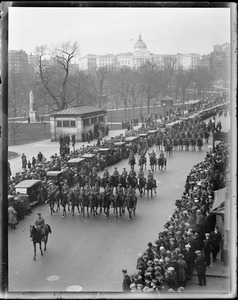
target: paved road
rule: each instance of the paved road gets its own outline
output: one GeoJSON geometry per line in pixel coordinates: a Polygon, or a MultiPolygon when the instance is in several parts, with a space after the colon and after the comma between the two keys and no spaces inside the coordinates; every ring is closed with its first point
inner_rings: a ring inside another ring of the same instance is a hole
{"type": "MultiPolygon", "coordinates": [[[[154,175],[158,183],[158,194],[148,201],[145,197],[139,199],[135,218],[130,222],[127,214],[116,221],[112,213],[107,221],[104,215],[100,215],[95,219],[91,218],[84,220],[77,216],[73,220],[69,213],[65,219],[60,218],[62,212],[51,216],[48,205],[37,207],[32,213],[19,223],[16,230],[9,229],[9,252],[9,291],[26,292],[42,291],[55,292],[64,292],[68,290],[78,290],[95,292],[114,291],[121,291],[121,283],[122,279],[121,268],[127,268],[130,274],[135,272],[137,255],[145,250],[149,241],[154,242],[167,220],[169,215],[173,214],[175,200],[180,198],[183,192],[186,177],[193,165],[204,160],[208,147],[212,142],[211,138],[209,144],[204,146],[202,152],[175,151],[173,156],[168,158],[167,170],[161,172],[156,170],[154,175]],[[52,229],[52,233],[49,237],[47,252],[41,257],[38,248],[36,261],[33,261],[33,246],[29,236],[29,225],[34,223],[37,211],[40,211],[52,229]]],[[[220,291],[226,291],[227,286],[224,282],[224,287],[220,284],[212,286],[213,292],[220,291]]],[[[128,161],[123,160],[117,166],[120,173],[123,167],[128,167],[128,161]]],[[[33,146],[36,152],[43,149],[33,146]]],[[[149,150],[155,149],[158,156],[159,152],[155,146],[149,150]]],[[[110,166],[109,173],[113,171],[114,166],[110,166]]],[[[135,170],[138,172],[138,165],[135,170]]]]}

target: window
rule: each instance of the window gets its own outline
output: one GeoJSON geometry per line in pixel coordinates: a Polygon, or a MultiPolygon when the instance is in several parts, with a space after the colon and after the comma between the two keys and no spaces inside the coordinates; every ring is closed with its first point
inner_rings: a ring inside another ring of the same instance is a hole
{"type": "Polygon", "coordinates": [[[62,127],[62,121],[57,121],[57,127],[62,127]]]}
{"type": "Polygon", "coordinates": [[[104,120],[103,116],[99,116],[99,122],[102,122],[104,120]]]}
{"type": "Polygon", "coordinates": [[[95,118],[91,118],[91,124],[96,123],[97,123],[97,117],[93,117],[95,118]]]}
{"type": "Polygon", "coordinates": [[[89,120],[91,119],[85,119],[84,118],[83,123],[84,126],[89,125],[89,120]]]}
{"type": "Polygon", "coordinates": [[[63,127],[69,127],[69,121],[63,121],[63,127]]]}
{"type": "Polygon", "coordinates": [[[75,121],[71,121],[71,127],[76,127],[76,122],[75,121]]]}

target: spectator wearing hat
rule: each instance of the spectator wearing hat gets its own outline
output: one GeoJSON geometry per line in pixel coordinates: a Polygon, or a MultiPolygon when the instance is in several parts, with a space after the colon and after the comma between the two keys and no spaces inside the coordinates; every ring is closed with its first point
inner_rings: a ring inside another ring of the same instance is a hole
{"type": "Polygon", "coordinates": [[[148,256],[149,260],[153,260],[154,258],[154,254],[152,249],[153,245],[150,241],[147,245],[149,247],[145,250],[148,252],[148,256]]]}
{"type": "Polygon", "coordinates": [[[178,286],[177,275],[174,271],[174,268],[173,267],[169,267],[166,272],[165,275],[165,284],[167,288],[167,290],[170,289],[177,290],[178,286]]]}
{"type": "Polygon", "coordinates": [[[203,247],[205,258],[207,268],[208,266],[209,268],[211,261],[211,256],[212,246],[210,238],[210,234],[209,233],[205,233],[204,247],[203,247]]]}
{"type": "Polygon", "coordinates": [[[122,285],[123,292],[129,292],[131,291],[130,286],[131,284],[131,280],[128,274],[127,275],[127,271],[128,270],[124,269],[122,271],[123,276],[123,280],[122,285]]]}
{"type": "Polygon", "coordinates": [[[200,250],[195,251],[197,257],[194,264],[197,272],[197,276],[199,281],[199,283],[198,285],[202,286],[202,285],[206,286],[206,262],[205,257],[200,250]]]}
{"type": "Polygon", "coordinates": [[[193,272],[194,266],[194,262],[196,258],[196,256],[195,252],[192,252],[191,248],[192,247],[188,244],[185,245],[185,250],[183,252],[185,262],[186,260],[187,266],[186,272],[187,280],[191,280],[193,272]]]}
{"type": "Polygon", "coordinates": [[[182,253],[178,254],[178,258],[177,262],[178,266],[178,273],[177,271],[178,282],[179,286],[185,287],[187,278],[186,273],[187,268],[187,264],[185,260],[184,261],[184,257],[182,253]]]}
{"type": "Polygon", "coordinates": [[[219,230],[218,226],[216,226],[214,230],[214,231],[211,232],[210,237],[211,244],[212,248],[212,256],[213,262],[216,262],[217,258],[217,254],[218,254],[220,250],[220,246],[222,241],[222,236],[219,230]]]}
{"type": "Polygon", "coordinates": [[[11,229],[16,229],[17,219],[17,213],[15,209],[14,208],[12,203],[9,203],[8,210],[8,222],[11,226],[11,229]]]}

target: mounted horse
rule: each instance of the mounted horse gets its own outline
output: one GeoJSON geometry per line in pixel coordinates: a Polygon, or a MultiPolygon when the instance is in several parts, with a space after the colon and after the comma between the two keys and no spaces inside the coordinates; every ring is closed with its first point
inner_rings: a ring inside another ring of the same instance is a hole
{"type": "Polygon", "coordinates": [[[110,206],[114,196],[110,193],[104,193],[103,201],[102,205],[103,205],[104,212],[106,215],[106,219],[108,219],[110,211],[110,206]]]}
{"type": "Polygon", "coordinates": [[[139,159],[139,167],[143,169],[143,165],[145,165],[145,171],[146,169],[147,160],[145,155],[141,155],[139,159]]]}
{"type": "Polygon", "coordinates": [[[90,197],[90,201],[91,213],[93,214],[93,218],[96,218],[94,217],[99,214],[97,212],[99,201],[99,199],[98,194],[94,193],[92,193],[92,195],[90,197]]]}
{"type": "Polygon", "coordinates": [[[169,154],[170,157],[173,152],[173,145],[169,143],[167,143],[165,148],[165,152],[169,154]]]}
{"type": "Polygon", "coordinates": [[[66,214],[66,204],[68,204],[68,211],[69,209],[69,200],[67,194],[68,193],[63,193],[62,191],[58,191],[57,196],[56,194],[56,199],[58,203],[57,212],[58,210],[59,204],[62,205],[63,209],[63,213],[62,217],[63,219],[65,215],[66,217],[67,212],[66,214]]]}
{"type": "Polygon", "coordinates": [[[146,186],[147,192],[147,199],[149,199],[149,191],[151,191],[151,197],[153,197],[153,189],[156,194],[156,189],[157,185],[156,184],[156,180],[152,178],[149,180],[148,181],[146,186]]]}
{"type": "Polygon", "coordinates": [[[137,177],[133,177],[135,176],[131,177],[130,174],[127,179],[128,183],[128,186],[132,186],[133,189],[137,189],[136,188],[138,184],[138,180],[137,177]]]}
{"type": "Polygon", "coordinates": [[[142,194],[145,194],[146,182],[146,178],[144,177],[140,178],[139,181],[138,188],[140,193],[140,197],[142,197],[142,194]]]}
{"type": "Polygon", "coordinates": [[[166,171],[167,159],[167,158],[163,156],[160,156],[158,159],[158,167],[161,172],[163,169],[164,167],[166,171]]]}
{"type": "Polygon", "coordinates": [[[73,217],[74,219],[74,215],[75,207],[76,207],[78,211],[78,215],[80,215],[80,199],[79,194],[76,194],[72,191],[70,191],[69,196],[69,200],[71,204],[72,219],[73,217]]]}
{"type": "Polygon", "coordinates": [[[136,163],[134,155],[133,157],[132,155],[129,159],[129,163],[128,163],[131,167],[134,171],[134,166],[136,163]]]}
{"type": "Polygon", "coordinates": [[[126,206],[129,214],[129,218],[131,221],[132,217],[132,213],[135,217],[136,206],[137,204],[137,200],[136,196],[133,195],[129,196],[127,194],[126,199],[126,206]]]}
{"type": "Polygon", "coordinates": [[[155,156],[151,155],[150,156],[149,160],[150,158],[150,162],[151,170],[154,171],[157,163],[157,160],[155,156]]]}
{"type": "Polygon", "coordinates": [[[89,217],[90,198],[90,195],[86,195],[85,192],[85,191],[84,189],[81,193],[81,205],[82,219],[86,218],[85,217],[85,207],[86,209],[88,219],[89,217]]]}
{"type": "Polygon", "coordinates": [[[111,177],[103,177],[101,181],[101,185],[105,190],[105,188],[109,182],[110,186],[111,184],[111,177]]]}
{"type": "Polygon", "coordinates": [[[33,260],[37,259],[36,258],[36,246],[37,242],[39,244],[39,248],[41,252],[42,257],[43,255],[43,253],[41,245],[42,241],[44,242],[44,251],[46,251],[46,246],[48,241],[48,237],[49,233],[52,233],[51,228],[47,223],[43,228],[36,228],[35,225],[31,226],[30,224],[30,237],[33,242],[34,250],[34,255],[33,260]]]}
{"type": "Polygon", "coordinates": [[[115,219],[118,219],[118,207],[119,209],[119,215],[122,216],[123,210],[125,206],[125,197],[124,195],[120,193],[116,193],[115,197],[113,199],[113,205],[116,215],[115,219]]]}
{"type": "Polygon", "coordinates": [[[100,187],[101,183],[101,178],[97,175],[95,176],[91,176],[89,180],[89,184],[92,189],[93,185],[94,187],[97,182],[99,187],[100,187]]]}
{"type": "Polygon", "coordinates": [[[127,176],[124,176],[120,175],[119,178],[119,182],[122,186],[124,189],[124,190],[128,187],[127,180],[127,176]]]}
{"type": "Polygon", "coordinates": [[[116,189],[116,191],[119,183],[120,183],[119,180],[119,176],[113,176],[112,174],[111,178],[110,183],[111,181],[112,190],[113,192],[115,186],[116,189]]]}

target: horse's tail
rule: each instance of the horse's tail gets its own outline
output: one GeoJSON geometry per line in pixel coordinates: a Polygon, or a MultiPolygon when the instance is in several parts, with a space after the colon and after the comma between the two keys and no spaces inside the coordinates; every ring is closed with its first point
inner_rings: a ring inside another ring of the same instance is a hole
{"type": "Polygon", "coordinates": [[[48,229],[49,233],[53,233],[52,232],[50,225],[46,224],[46,226],[48,229]]]}

